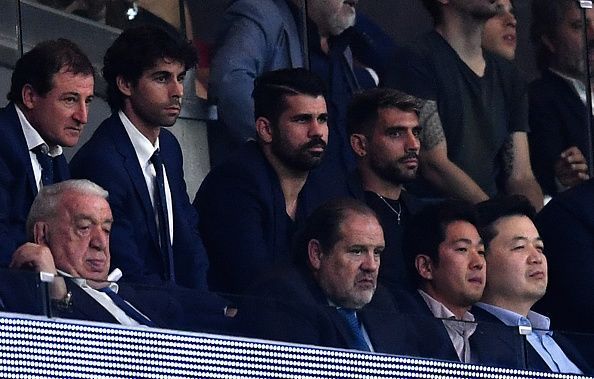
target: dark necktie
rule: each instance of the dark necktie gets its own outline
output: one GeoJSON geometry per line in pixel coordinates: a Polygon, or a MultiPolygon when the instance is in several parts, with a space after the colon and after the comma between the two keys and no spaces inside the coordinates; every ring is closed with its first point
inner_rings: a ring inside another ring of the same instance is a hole
{"type": "Polygon", "coordinates": [[[50,185],[54,183],[54,159],[46,153],[47,148],[43,145],[39,145],[32,150],[36,155],[37,160],[41,167],[41,179],[43,186],[50,185]]]}
{"type": "Polygon", "coordinates": [[[352,309],[341,308],[337,308],[338,313],[344,318],[348,326],[350,331],[353,338],[350,348],[363,351],[371,351],[364,337],[362,329],[359,321],[356,315],[356,311],[352,309]]]}
{"type": "Polygon", "coordinates": [[[133,307],[129,304],[119,295],[110,288],[109,287],[105,287],[98,290],[108,295],[113,302],[128,316],[136,321],[140,324],[152,327],[158,327],[155,323],[143,315],[133,307]]]}
{"type": "Polygon", "coordinates": [[[156,171],[156,176],[154,192],[155,208],[159,222],[160,247],[163,261],[164,261],[166,269],[165,273],[167,281],[175,282],[175,278],[173,260],[173,251],[171,243],[167,206],[167,202],[165,192],[165,187],[163,169],[163,162],[158,148],[150,159],[156,171]]]}

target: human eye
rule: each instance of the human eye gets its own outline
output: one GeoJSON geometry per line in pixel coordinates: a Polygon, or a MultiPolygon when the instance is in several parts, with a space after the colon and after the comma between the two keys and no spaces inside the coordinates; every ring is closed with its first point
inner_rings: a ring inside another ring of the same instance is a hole
{"type": "Polygon", "coordinates": [[[512,251],[523,251],[521,250],[525,249],[525,245],[523,244],[517,244],[519,245],[515,245],[512,247],[512,251]]]}
{"type": "Polygon", "coordinates": [[[379,258],[383,252],[384,248],[378,248],[374,249],[374,257],[379,258]]]}
{"type": "Polygon", "coordinates": [[[72,105],[77,103],[78,99],[76,96],[72,95],[68,95],[68,96],[63,97],[62,101],[66,104],[68,105],[72,105]]]}
{"type": "Polygon", "coordinates": [[[319,123],[325,123],[323,124],[327,123],[328,119],[328,115],[327,114],[323,114],[319,116],[318,115],[318,119],[317,117],[319,123]]]}
{"type": "Polygon", "coordinates": [[[187,73],[185,73],[178,75],[177,80],[177,81],[181,83],[182,82],[184,81],[186,74],[187,73]]]}
{"type": "Polygon", "coordinates": [[[413,134],[416,138],[420,138],[422,130],[421,128],[414,128],[412,132],[413,134]]]}
{"type": "Polygon", "coordinates": [[[387,135],[394,138],[398,138],[402,136],[403,135],[403,131],[399,129],[389,129],[387,133],[387,135]]]}
{"type": "Polygon", "coordinates": [[[349,253],[353,255],[358,256],[362,255],[364,251],[362,247],[352,247],[349,249],[349,253]]]}

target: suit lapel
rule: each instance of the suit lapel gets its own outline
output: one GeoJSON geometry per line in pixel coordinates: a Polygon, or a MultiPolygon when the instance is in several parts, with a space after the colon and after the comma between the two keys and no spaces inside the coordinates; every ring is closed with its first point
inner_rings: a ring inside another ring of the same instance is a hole
{"type": "Polygon", "coordinates": [[[159,240],[155,220],[155,216],[147,186],[136,153],[127,133],[116,112],[111,117],[110,129],[113,142],[117,150],[121,155],[127,172],[134,186],[136,192],[142,204],[145,214],[145,219],[154,244],[157,250],[159,250],[159,240]]]}
{"type": "Polygon", "coordinates": [[[12,103],[5,108],[10,124],[12,137],[8,137],[14,141],[8,141],[9,143],[14,144],[15,152],[18,156],[18,160],[22,162],[26,172],[26,178],[28,186],[34,198],[38,191],[32,166],[28,147],[16,110],[16,105],[12,103]]]}

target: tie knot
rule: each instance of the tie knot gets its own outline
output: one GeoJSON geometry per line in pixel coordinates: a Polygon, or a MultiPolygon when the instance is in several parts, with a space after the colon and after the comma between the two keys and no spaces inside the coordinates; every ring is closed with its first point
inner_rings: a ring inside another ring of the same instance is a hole
{"type": "Polygon", "coordinates": [[[49,147],[45,144],[40,144],[32,149],[33,152],[38,155],[40,154],[44,155],[49,156],[49,147]]]}
{"type": "Polygon", "coordinates": [[[151,156],[150,160],[153,164],[158,165],[162,165],[162,159],[160,153],[160,149],[156,149],[152,156],[151,156]]]}

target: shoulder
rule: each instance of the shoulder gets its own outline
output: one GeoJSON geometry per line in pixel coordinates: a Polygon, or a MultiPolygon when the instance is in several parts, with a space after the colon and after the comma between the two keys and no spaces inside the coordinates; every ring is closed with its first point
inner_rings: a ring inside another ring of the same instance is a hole
{"type": "Polygon", "coordinates": [[[236,0],[230,4],[226,11],[226,17],[236,17],[238,16],[248,18],[258,23],[267,25],[280,24],[282,23],[283,17],[290,13],[288,6],[284,0],[236,0]]]}

